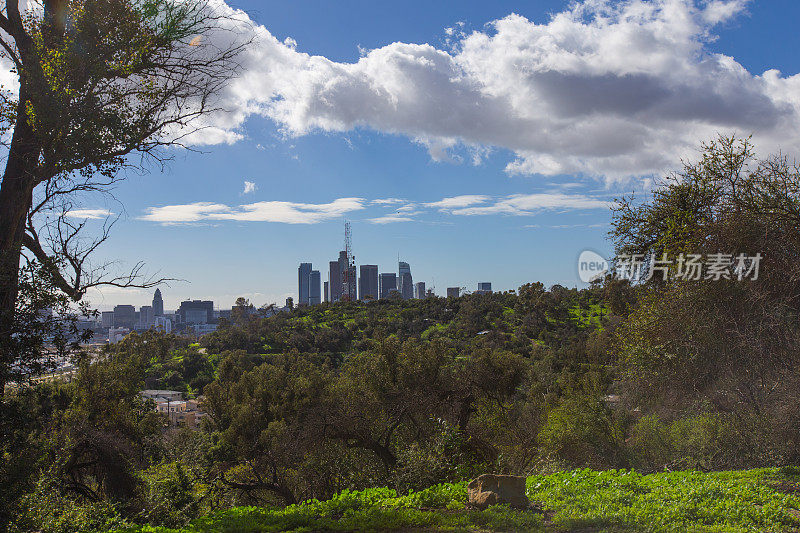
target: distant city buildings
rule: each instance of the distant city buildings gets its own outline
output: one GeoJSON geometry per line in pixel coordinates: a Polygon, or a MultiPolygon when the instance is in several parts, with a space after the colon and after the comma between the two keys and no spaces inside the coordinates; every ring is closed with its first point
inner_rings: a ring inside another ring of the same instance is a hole
{"type": "Polygon", "coordinates": [[[316,305],[321,303],[321,276],[320,271],[316,270],[312,270],[310,276],[310,290],[308,304],[311,305],[316,305]]]}
{"type": "Polygon", "coordinates": [[[489,282],[479,282],[478,284],[478,288],[476,292],[479,294],[488,294],[492,293],[492,284],[489,282]]]}
{"type": "Polygon", "coordinates": [[[450,298],[458,298],[460,295],[460,288],[458,287],[448,287],[446,291],[447,297],[450,298]]]}
{"type": "Polygon", "coordinates": [[[298,269],[298,306],[304,306],[309,305],[310,292],[311,274],[313,268],[312,263],[301,263],[298,269]]]}
{"type": "Polygon", "coordinates": [[[359,292],[359,300],[377,300],[379,297],[379,279],[378,265],[360,265],[359,292]]]}
{"type": "Polygon", "coordinates": [[[154,293],[154,296],[152,301],[153,317],[164,317],[164,305],[162,295],[160,289],[157,288],[154,293]]]}
{"type": "Polygon", "coordinates": [[[192,300],[182,301],[177,312],[180,322],[186,324],[206,324],[214,322],[214,314],[213,301],[192,300]]]}
{"type": "Polygon", "coordinates": [[[379,277],[379,292],[380,298],[387,298],[391,292],[397,290],[397,278],[395,273],[381,273],[379,277]]]}
{"type": "Polygon", "coordinates": [[[411,273],[410,266],[407,262],[398,262],[398,291],[404,299],[409,299],[413,298],[413,281],[411,273]]]}
{"type": "Polygon", "coordinates": [[[426,286],[425,282],[418,282],[414,284],[414,297],[417,299],[422,299],[426,297],[426,286]]]}
{"type": "Polygon", "coordinates": [[[129,331],[134,329],[136,322],[136,311],[134,305],[118,305],[114,307],[113,316],[113,328],[127,328],[129,331]]]}

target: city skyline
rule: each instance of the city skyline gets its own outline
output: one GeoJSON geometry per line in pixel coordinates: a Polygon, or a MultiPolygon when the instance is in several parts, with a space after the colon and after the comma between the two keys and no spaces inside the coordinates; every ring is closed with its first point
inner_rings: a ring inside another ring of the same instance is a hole
{"type": "MultiPolygon", "coordinates": [[[[583,287],[574,269],[578,256],[585,248],[610,256],[607,235],[612,200],[633,190],[646,198],[655,179],[698,155],[699,143],[732,131],[752,135],[761,156],[778,151],[797,156],[800,136],[786,127],[800,111],[793,87],[800,69],[800,37],[790,23],[800,14],[800,3],[721,1],[691,9],[687,2],[676,2],[672,10],[643,10],[633,18],[614,13],[597,23],[591,3],[579,17],[567,1],[546,0],[521,6],[511,2],[412,2],[402,5],[336,3],[308,9],[307,3],[242,0],[235,3],[267,37],[247,67],[250,87],[237,84],[236,123],[218,123],[191,140],[198,152],[174,151],[164,174],[132,175],[114,190],[125,205],[97,199],[76,207],[73,216],[100,225],[107,214],[122,216],[96,261],[120,261],[123,268],[143,261],[149,272],[179,280],[168,285],[167,308],[194,297],[232,303],[239,295],[258,303],[280,302],[295,294],[298,261],[311,261],[327,280],[328,246],[341,242],[342,219],[351,219],[358,262],[389,266],[399,254],[414,267],[414,278],[436,284],[438,293],[451,286],[472,287],[490,277],[496,290],[512,290],[529,281],[583,287]],[[517,78],[506,63],[484,60],[502,39],[509,57],[531,65],[531,77],[517,78]],[[591,55],[606,38],[615,45],[594,68],[591,55]],[[535,57],[527,45],[541,38],[553,44],[535,57]],[[571,71],[552,67],[559,57],[572,57],[571,71]],[[382,79],[407,80],[394,87],[380,83],[382,79]],[[638,94],[657,95],[659,99],[619,97],[638,94]],[[489,96],[508,90],[519,98],[489,96]]],[[[95,308],[106,310],[118,303],[150,305],[152,292],[107,290],[87,294],[95,308]]]]}

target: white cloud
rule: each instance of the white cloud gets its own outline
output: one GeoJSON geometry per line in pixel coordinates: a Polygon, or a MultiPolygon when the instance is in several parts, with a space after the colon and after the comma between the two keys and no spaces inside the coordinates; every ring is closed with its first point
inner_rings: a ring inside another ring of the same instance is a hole
{"type": "Polygon", "coordinates": [[[445,198],[439,201],[423,204],[427,207],[437,208],[443,210],[468,207],[474,205],[484,203],[490,200],[491,197],[483,195],[461,195],[459,196],[445,198]]]}
{"type": "Polygon", "coordinates": [[[447,51],[428,44],[393,43],[369,51],[355,63],[342,63],[296,51],[294,43],[278,41],[265,27],[254,25],[255,44],[244,59],[245,70],[225,94],[226,114],[215,117],[199,142],[235,142],[248,115],[257,113],[275,120],[287,137],[319,132],[345,132],[359,128],[404,135],[427,148],[435,160],[450,160],[461,146],[477,162],[488,146],[508,149],[517,156],[507,167],[508,173],[541,174],[581,173],[612,178],[660,173],[678,163],[681,157],[693,155],[698,142],[726,132],[752,133],[761,150],[800,151],[800,74],[788,77],[774,70],[760,75],[750,73],[732,57],[710,52],[705,44],[713,39],[713,26],[739,15],[749,3],[744,0],[585,0],[539,24],[513,14],[488,24],[483,30],[456,35],[447,51]]]}
{"type": "Polygon", "coordinates": [[[385,224],[403,222],[409,222],[414,220],[411,216],[406,216],[393,214],[368,219],[366,220],[374,224],[385,224]]]}
{"type": "Polygon", "coordinates": [[[232,207],[222,204],[203,202],[147,208],[143,220],[168,224],[175,224],[221,221],[270,222],[293,224],[312,224],[340,217],[350,212],[363,209],[365,201],[359,198],[341,198],[325,204],[313,204],[278,201],[259,202],[232,207]]]}
{"type": "Polygon", "coordinates": [[[81,219],[104,219],[114,214],[114,213],[107,209],[75,209],[69,211],[66,215],[67,217],[81,219]]]}
{"type": "Polygon", "coordinates": [[[554,210],[558,209],[573,210],[609,209],[613,203],[579,194],[571,195],[560,193],[538,193],[526,195],[522,194],[512,195],[496,201],[493,205],[466,207],[449,211],[455,215],[489,215],[498,214],[521,215],[532,215],[543,210],[554,210]]]}
{"type": "Polygon", "coordinates": [[[243,193],[244,195],[252,193],[256,191],[257,189],[257,185],[253,182],[248,181],[244,181],[244,186],[243,193]]]}
{"type": "Polygon", "coordinates": [[[407,201],[399,198],[384,198],[382,199],[376,199],[371,201],[372,204],[381,205],[389,205],[405,203],[407,201]]]}

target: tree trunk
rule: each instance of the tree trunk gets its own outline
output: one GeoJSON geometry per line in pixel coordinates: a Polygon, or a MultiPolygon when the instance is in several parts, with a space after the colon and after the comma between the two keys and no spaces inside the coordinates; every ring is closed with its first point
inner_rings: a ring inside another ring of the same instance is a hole
{"type": "Polygon", "coordinates": [[[0,187],[0,399],[8,378],[10,367],[14,362],[13,335],[14,316],[18,294],[21,245],[26,226],[26,218],[32,202],[32,193],[36,183],[35,171],[38,161],[40,150],[35,134],[27,119],[25,112],[25,92],[22,88],[17,113],[17,117],[6,167],[0,187]]]}

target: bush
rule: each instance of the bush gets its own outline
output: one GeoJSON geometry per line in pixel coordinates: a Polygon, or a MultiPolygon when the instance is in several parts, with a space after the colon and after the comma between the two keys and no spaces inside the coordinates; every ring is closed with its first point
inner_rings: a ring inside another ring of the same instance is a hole
{"type": "Polygon", "coordinates": [[[555,408],[549,412],[547,419],[538,436],[540,447],[540,454],[544,460],[554,460],[569,466],[589,466],[593,467],[616,466],[623,461],[622,445],[623,433],[618,423],[613,419],[613,414],[599,398],[584,394],[578,394],[567,397],[555,408]]]}

